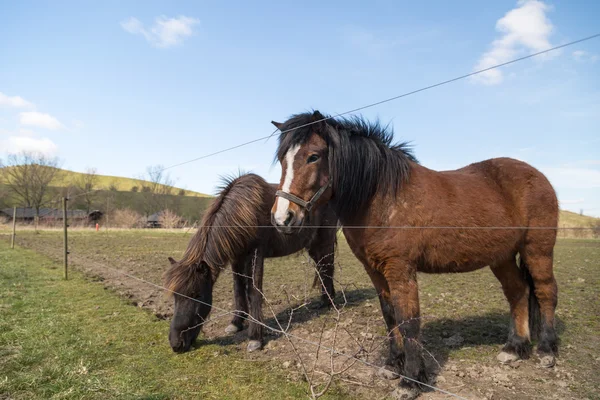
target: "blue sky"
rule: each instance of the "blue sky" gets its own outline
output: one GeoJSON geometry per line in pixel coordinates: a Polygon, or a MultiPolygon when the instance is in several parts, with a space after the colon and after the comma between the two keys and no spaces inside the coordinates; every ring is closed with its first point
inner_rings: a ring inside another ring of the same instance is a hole
{"type": "MultiPolygon", "coordinates": [[[[374,2],[246,2],[144,1],[81,2],[77,1],[13,1],[0,4],[0,155],[21,150],[40,150],[60,157],[65,168],[81,171],[93,166],[102,174],[138,177],[150,164],[168,166],[272,133],[271,120],[285,120],[288,115],[314,108],[331,115],[447,79],[490,65],[596,33],[600,3],[591,1],[512,1],[478,1],[374,2]]],[[[525,61],[473,79],[460,81],[363,111],[365,117],[392,123],[398,140],[411,140],[423,165],[436,170],[452,169],[491,157],[508,156],[527,161],[547,174],[558,193],[563,208],[600,216],[600,38],[537,59],[525,61]]],[[[278,182],[280,167],[270,165],[277,140],[273,139],[169,170],[179,187],[212,193],[219,176],[244,168],[278,182]]]]}

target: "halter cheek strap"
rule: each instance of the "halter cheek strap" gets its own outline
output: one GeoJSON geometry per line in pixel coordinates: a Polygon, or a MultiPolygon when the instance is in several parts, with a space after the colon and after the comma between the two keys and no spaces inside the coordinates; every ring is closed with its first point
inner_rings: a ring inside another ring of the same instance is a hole
{"type": "MultiPolygon", "coordinates": [[[[323,194],[331,185],[331,182],[329,181],[316,192],[308,202],[299,197],[287,192],[281,190],[277,190],[276,197],[281,197],[286,199],[296,204],[310,212],[318,200],[323,194]]],[[[333,159],[333,147],[329,145],[329,168],[331,172],[332,161],[333,159]]]]}
{"type": "Polygon", "coordinates": [[[317,201],[322,195],[330,186],[330,183],[327,183],[318,190],[312,197],[309,201],[306,201],[301,198],[294,195],[290,193],[279,190],[276,192],[276,196],[284,198],[296,204],[310,212],[313,207],[317,201]]]}

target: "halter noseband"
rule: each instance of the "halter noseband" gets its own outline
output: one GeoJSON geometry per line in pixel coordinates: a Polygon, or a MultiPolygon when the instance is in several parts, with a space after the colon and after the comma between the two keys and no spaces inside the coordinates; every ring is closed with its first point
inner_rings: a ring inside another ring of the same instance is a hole
{"type": "MultiPolygon", "coordinates": [[[[276,197],[281,197],[286,199],[296,204],[310,212],[314,206],[317,201],[327,189],[332,185],[330,181],[323,186],[313,195],[309,201],[306,201],[301,198],[290,193],[279,190],[276,191],[276,197]]],[[[329,146],[329,168],[330,172],[333,158],[333,147],[329,146]]]]}
{"type": "Polygon", "coordinates": [[[310,212],[314,205],[324,192],[330,187],[330,182],[321,187],[312,197],[309,201],[306,201],[301,198],[294,195],[290,193],[279,190],[276,192],[276,196],[284,198],[296,204],[310,212]]]}

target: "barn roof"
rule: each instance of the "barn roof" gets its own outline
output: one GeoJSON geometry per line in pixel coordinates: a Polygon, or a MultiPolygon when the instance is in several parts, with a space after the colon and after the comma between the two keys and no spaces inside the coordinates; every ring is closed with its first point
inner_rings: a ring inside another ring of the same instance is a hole
{"type": "MultiPolygon", "coordinates": [[[[59,209],[45,208],[41,208],[39,212],[40,218],[53,218],[62,219],[63,211],[59,209]]],[[[35,209],[30,207],[17,207],[16,218],[19,219],[33,219],[35,216],[35,209]]],[[[67,210],[67,218],[86,218],[89,216],[85,210],[76,210],[67,210]]],[[[1,210],[0,211],[1,213],[12,218],[13,214],[13,208],[6,208],[1,210]]]]}

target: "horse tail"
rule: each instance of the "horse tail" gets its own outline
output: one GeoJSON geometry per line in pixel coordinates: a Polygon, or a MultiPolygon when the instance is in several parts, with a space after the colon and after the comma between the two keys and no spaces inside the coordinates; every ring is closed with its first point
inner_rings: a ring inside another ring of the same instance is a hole
{"type": "Polygon", "coordinates": [[[519,266],[521,270],[523,277],[526,281],[529,287],[529,302],[528,306],[529,314],[529,324],[530,336],[532,340],[538,338],[540,333],[541,325],[541,316],[539,303],[537,298],[535,294],[535,287],[533,277],[529,271],[528,266],[522,256],[519,256],[519,266]]]}
{"type": "Polygon", "coordinates": [[[201,263],[207,265],[215,282],[221,270],[237,258],[243,255],[257,238],[262,215],[268,214],[268,204],[264,201],[269,185],[263,178],[254,174],[244,174],[233,177],[223,177],[217,196],[206,211],[203,217],[199,228],[188,244],[183,256],[165,275],[165,284],[172,290],[176,289],[178,281],[184,280],[189,274],[191,269],[201,263]],[[181,279],[177,279],[177,271],[181,271],[181,279]]]}

